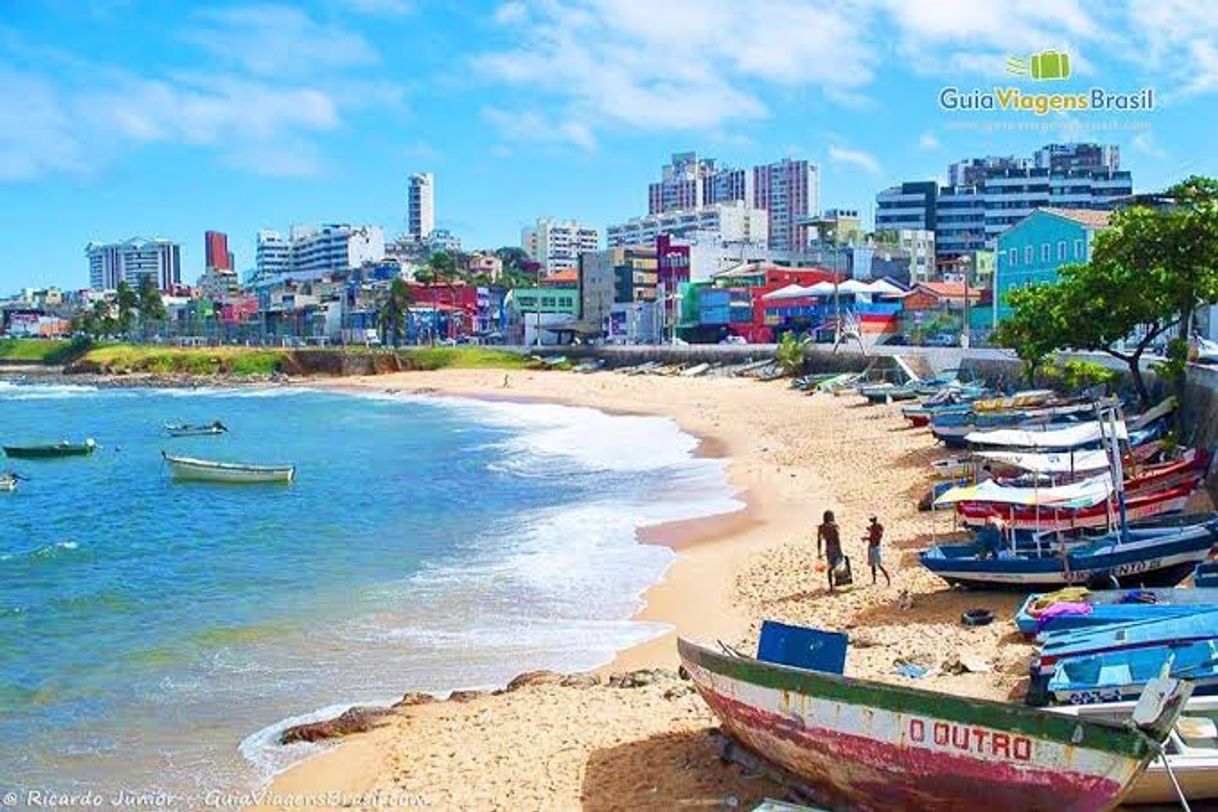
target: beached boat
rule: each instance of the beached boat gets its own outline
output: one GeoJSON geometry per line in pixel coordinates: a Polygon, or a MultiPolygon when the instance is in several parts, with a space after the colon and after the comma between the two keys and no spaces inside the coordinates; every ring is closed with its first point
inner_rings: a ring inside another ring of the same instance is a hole
{"type": "Polygon", "coordinates": [[[1015,615],[1016,626],[1024,635],[1033,636],[1042,632],[1092,627],[1143,620],[1158,619],[1218,610],[1218,589],[1208,588],[1185,589],[1175,588],[1094,591],[1083,588],[1071,588],[1050,593],[1034,593],[1028,596],[1015,615]]]}
{"type": "Polygon", "coordinates": [[[1067,718],[1047,711],[863,680],[720,653],[682,638],[677,643],[682,665],[729,735],[753,752],[787,770],[825,794],[825,804],[857,810],[928,809],[972,809],[982,805],[991,812],[1034,809],[1105,810],[1115,807],[1157,753],[1156,743],[1167,736],[1191,690],[1186,683],[1165,680],[1150,687],[1136,715],[1139,727],[1067,718]]]}
{"type": "Polygon", "coordinates": [[[931,463],[932,473],[936,479],[961,479],[971,473],[973,466],[968,457],[953,456],[948,458],[937,460],[931,463]]]}
{"type": "Polygon", "coordinates": [[[162,452],[163,457],[170,466],[174,479],[242,484],[265,483],[289,483],[294,479],[295,467],[290,465],[270,466],[220,462],[172,455],[162,452]]]}
{"type": "Polygon", "coordinates": [[[11,458],[32,459],[45,459],[75,456],[86,456],[92,454],[96,446],[94,439],[90,438],[81,443],[72,443],[66,440],[60,441],[59,443],[28,446],[4,446],[3,449],[6,455],[11,458]]]}
{"type": "MultiPolygon", "coordinates": [[[[1153,760],[1122,801],[1127,805],[1160,804],[1177,806],[1180,800],[1172,780],[1178,782],[1183,796],[1191,802],[1218,799],[1218,697],[1191,697],[1164,744],[1164,752],[1171,769],[1171,776],[1161,760],[1153,760]]],[[[1098,720],[1125,725],[1133,713],[1134,701],[1104,704],[1055,707],[1052,712],[1093,720],[1098,720]]]]}
{"type": "Polygon", "coordinates": [[[920,395],[914,385],[877,384],[877,385],[860,387],[859,393],[873,404],[878,404],[915,399],[920,395]]]}
{"type": "Polygon", "coordinates": [[[1055,703],[1076,705],[1135,700],[1140,696],[1149,681],[1159,676],[1168,668],[1170,677],[1188,680],[1197,695],[1212,695],[1218,693],[1218,643],[1212,640],[1181,644],[1165,641],[1156,646],[1107,652],[1061,659],[1048,679],[1046,692],[1029,692],[1028,701],[1048,700],[1055,703]]]}
{"type": "Polygon", "coordinates": [[[189,424],[185,423],[165,424],[163,428],[170,436],[177,437],[219,435],[228,432],[227,428],[221,421],[217,420],[209,424],[189,424]]]}
{"type": "MultiPolygon", "coordinates": [[[[957,501],[957,513],[963,525],[972,528],[982,527],[989,519],[1001,519],[1010,530],[1035,532],[1061,531],[1066,532],[1110,527],[1113,523],[1115,494],[1083,489],[1095,484],[1095,479],[1053,488],[1005,488],[1006,493],[999,493],[1003,486],[978,491],[987,495],[981,499],[964,501],[952,494],[969,489],[962,488],[942,494],[936,501],[937,506],[957,501]],[[1056,497],[1076,487],[1080,488],[1077,500],[1056,497]]],[[[1180,513],[1196,489],[1198,482],[1186,482],[1162,490],[1142,491],[1130,495],[1124,503],[1128,521],[1144,521],[1180,513]]],[[[981,489],[989,482],[968,487],[981,489]]]]}
{"type": "Polygon", "coordinates": [[[681,370],[679,374],[682,377],[697,377],[702,375],[710,369],[711,365],[708,363],[702,362],[681,370]]]}
{"type": "Polygon", "coordinates": [[[1178,616],[1137,620],[1119,624],[1047,632],[1041,635],[1039,652],[1031,666],[1032,675],[1050,676],[1058,663],[1069,658],[1116,651],[1128,652],[1144,648],[1152,648],[1169,642],[1173,645],[1201,642],[1218,639],[1218,606],[1206,611],[1198,611],[1178,616]]]}
{"type": "Polygon", "coordinates": [[[981,541],[934,546],[918,555],[922,565],[949,583],[975,587],[1046,591],[1072,585],[1083,585],[1099,581],[1114,581],[1121,586],[1173,586],[1188,576],[1218,540],[1218,518],[1210,516],[1179,526],[1132,528],[1066,544],[1046,539],[1031,546],[1015,547],[1015,541],[997,551],[981,541]]]}
{"type": "Polygon", "coordinates": [[[1194,575],[1194,585],[1199,588],[1209,588],[1218,587],[1218,561],[1214,560],[1207,560],[1197,565],[1194,575]]]}

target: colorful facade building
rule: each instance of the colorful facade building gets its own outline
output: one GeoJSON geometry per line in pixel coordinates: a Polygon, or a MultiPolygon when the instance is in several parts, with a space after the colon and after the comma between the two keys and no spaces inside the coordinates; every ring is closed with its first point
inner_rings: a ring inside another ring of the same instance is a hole
{"type": "Polygon", "coordinates": [[[1012,313],[1006,294],[1013,288],[1056,281],[1059,269],[1064,265],[1089,261],[1095,236],[1109,225],[1111,212],[1091,209],[1040,208],[1034,211],[998,237],[993,302],[995,325],[1012,313]]]}

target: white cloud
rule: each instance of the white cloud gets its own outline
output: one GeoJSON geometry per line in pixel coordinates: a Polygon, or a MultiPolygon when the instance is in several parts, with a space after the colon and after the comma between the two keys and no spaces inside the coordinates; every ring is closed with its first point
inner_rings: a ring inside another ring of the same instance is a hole
{"type": "Polygon", "coordinates": [[[285,76],[311,76],[342,68],[371,66],[380,62],[377,52],[362,35],[339,27],[319,24],[305,13],[289,6],[267,5],[249,5],[210,10],[199,13],[196,27],[182,34],[184,39],[208,51],[221,62],[234,62],[250,73],[277,78],[285,76]]]}
{"type": "Polygon", "coordinates": [[[873,175],[882,175],[882,169],[877,159],[869,153],[863,150],[835,145],[830,145],[828,149],[829,157],[835,164],[855,166],[873,175]]]}
{"type": "Polygon", "coordinates": [[[510,0],[509,2],[505,2],[496,8],[494,15],[495,22],[501,25],[510,25],[518,23],[524,20],[527,16],[527,9],[523,3],[516,0],[510,0]]]}
{"type": "Polygon", "coordinates": [[[927,131],[922,134],[919,139],[919,148],[926,150],[938,150],[942,145],[939,139],[933,132],[927,131]]]}
{"type": "Polygon", "coordinates": [[[760,0],[747,6],[732,0],[670,0],[662,5],[634,0],[518,0],[499,7],[494,19],[517,34],[517,42],[509,49],[481,54],[472,61],[477,72],[489,80],[523,88],[534,103],[554,104],[563,122],[579,121],[589,136],[602,129],[705,130],[764,117],[770,113],[754,86],[816,87],[847,99],[872,78],[872,52],[862,44],[866,23],[844,4],[831,5],[823,0],[760,0]]]}
{"type": "Polygon", "coordinates": [[[559,118],[553,119],[534,109],[516,110],[489,107],[482,111],[483,117],[497,128],[506,140],[517,142],[530,142],[544,144],[573,145],[587,152],[596,149],[596,140],[591,130],[585,123],[577,121],[565,121],[559,118]]]}
{"type": "Polygon", "coordinates": [[[0,105],[0,182],[30,180],[49,172],[85,173],[91,168],[85,157],[87,153],[78,139],[76,123],[63,107],[57,91],[51,83],[36,75],[0,69],[0,97],[14,102],[0,105]]]}
{"type": "Polygon", "coordinates": [[[1143,132],[1136,135],[1131,141],[1131,145],[1139,152],[1150,157],[1160,159],[1168,157],[1167,152],[1158,146],[1149,132],[1143,132]]]}

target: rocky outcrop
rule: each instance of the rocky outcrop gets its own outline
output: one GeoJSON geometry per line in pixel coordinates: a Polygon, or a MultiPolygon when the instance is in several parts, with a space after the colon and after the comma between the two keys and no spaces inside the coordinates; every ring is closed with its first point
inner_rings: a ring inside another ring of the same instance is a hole
{"type": "Polygon", "coordinates": [[[393,713],[393,709],[358,706],[351,708],[339,716],[331,719],[305,723],[287,728],[280,734],[279,743],[285,745],[300,742],[315,742],[340,738],[356,733],[366,732],[380,725],[385,717],[393,713]]]}

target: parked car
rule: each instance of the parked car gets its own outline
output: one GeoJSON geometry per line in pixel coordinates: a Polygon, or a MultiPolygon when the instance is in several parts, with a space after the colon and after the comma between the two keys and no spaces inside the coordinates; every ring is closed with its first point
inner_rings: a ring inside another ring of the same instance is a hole
{"type": "Polygon", "coordinates": [[[718,343],[726,345],[741,345],[749,343],[743,336],[735,335],[728,335],[718,343]]]}
{"type": "Polygon", "coordinates": [[[945,333],[941,333],[930,337],[925,341],[925,346],[934,347],[955,347],[958,343],[958,338],[954,335],[945,333]]]}

